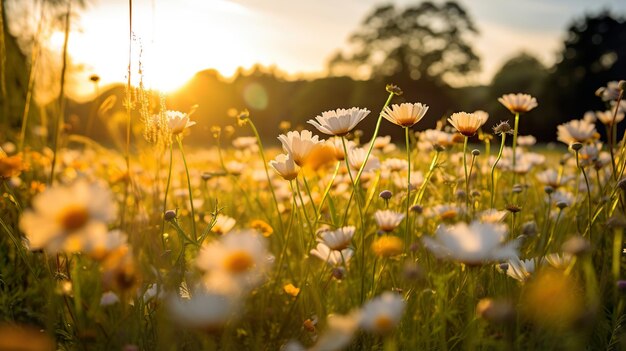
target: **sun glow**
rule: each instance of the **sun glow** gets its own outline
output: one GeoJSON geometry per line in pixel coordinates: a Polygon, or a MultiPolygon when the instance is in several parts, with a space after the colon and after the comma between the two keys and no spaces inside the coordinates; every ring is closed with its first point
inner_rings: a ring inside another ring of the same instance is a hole
{"type": "MultiPolygon", "coordinates": [[[[147,89],[155,89],[167,93],[179,89],[198,71],[209,68],[216,69],[225,76],[232,75],[239,66],[249,66],[271,55],[259,41],[259,32],[255,29],[257,17],[252,11],[237,3],[224,0],[214,0],[201,3],[185,0],[178,2],[159,2],[156,8],[138,1],[133,10],[133,38],[131,50],[131,83],[136,86],[141,80],[147,89]]],[[[126,82],[128,77],[129,45],[128,11],[126,2],[114,3],[95,11],[85,12],[81,19],[79,29],[70,31],[68,50],[72,62],[78,67],[71,91],[75,98],[88,97],[95,92],[88,77],[94,73],[101,78],[100,85],[118,82],[126,82]],[[117,18],[116,25],[108,22],[112,18],[117,18]]],[[[57,53],[63,49],[64,32],[54,32],[48,37],[46,46],[57,53]]]]}

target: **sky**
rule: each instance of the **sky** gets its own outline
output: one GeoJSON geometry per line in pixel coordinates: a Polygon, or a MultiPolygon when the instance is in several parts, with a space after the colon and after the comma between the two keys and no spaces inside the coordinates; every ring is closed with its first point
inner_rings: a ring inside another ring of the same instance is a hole
{"type": "MultiPolygon", "coordinates": [[[[256,63],[276,66],[290,74],[312,77],[323,74],[328,58],[335,52],[345,46],[347,39],[368,13],[377,6],[388,2],[376,0],[318,0],[312,1],[274,0],[133,0],[133,53],[131,78],[137,78],[138,61],[142,63],[144,81],[148,87],[170,92],[181,86],[200,70],[214,68],[227,77],[232,75],[238,66],[249,67],[256,63]]],[[[481,33],[471,40],[481,60],[482,70],[476,77],[476,83],[488,83],[503,62],[523,51],[534,55],[547,65],[554,63],[563,41],[566,28],[576,18],[605,9],[626,15],[626,0],[460,0],[481,33]]],[[[126,81],[128,62],[129,0],[91,0],[73,21],[68,50],[73,63],[82,65],[85,85],[75,87],[73,93],[78,96],[89,94],[94,90],[89,86],[87,76],[98,73],[102,84],[126,81]]],[[[61,50],[64,34],[57,32],[51,34],[48,44],[53,50],[61,50]]],[[[391,1],[400,7],[416,2],[407,0],[391,1]]]]}

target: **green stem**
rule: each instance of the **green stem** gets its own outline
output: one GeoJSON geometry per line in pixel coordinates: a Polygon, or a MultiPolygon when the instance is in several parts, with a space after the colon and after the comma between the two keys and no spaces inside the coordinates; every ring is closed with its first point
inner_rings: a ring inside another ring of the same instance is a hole
{"type": "Polygon", "coordinates": [[[420,188],[417,193],[412,204],[412,205],[421,204],[421,201],[425,192],[427,184],[432,176],[436,167],[440,152],[441,151],[436,151],[435,155],[432,160],[427,174],[424,181],[420,187],[420,188]]]}
{"type": "Polygon", "coordinates": [[[68,1],[68,6],[65,18],[65,24],[64,41],[62,59],[62,65],[60,81],[60,90],[58,98],[58,108],[57,117],[54,123],[53,138],[53,154],[49,178],[49,185],[53,185],[54,181],[55,166],[56,166],[58,150],[58,142],[61,124],[64,123],[65,105],[65,84],[67,65],[67,56],[70,26],[71,1],[68,1]]]}
{"type": "Polygon", "coordinates": [[[190,205],[191,209],[191,219],[193,239],[197,241],[197,236],[195,220],[195,211],[193,201],[193,195],[189,171],[183,147],[182,141],[182,137],[177,136],[177,140],[179,148],[180,149],[186,173],[188,189],[190,205]]]}
{"type": "Polygon", "coordinates": [[[469,138],[466,136],[464,137],[463,156],[463,164],[465,176],[465,192],[466,206],[466,210],[469,211],[469,177],[466,158],[468,141],[469,138]]]}
{"type": "Polygon", "coordinates": [[[580,165],[579,159],[579,155],[578,150],[575,151],[576,155],[576,164],[579,169],[583,175],[586,185],[588,201],[588,230],[590,238],[592,234],[591,232],[592,212],[592,207],[591,194],[589,182],[587,175],[584,169],[585,168],[580,165]]]}
{"type": "Polygon", "coordinates": [[[281,231],[284,233],[284,228],[281,216],[278,202],[273,185],[272,184],[268,168],[268,164],[266,160],[263,145],[260,136],[256,127],[252,120],[248,119],[247,121],[249,124],[257,140],[259,147],[259,152],[262,159],[266,176],[268,183],[269,188],[273,199],[277,215],[277,217],[281,231]]]}
{"type": "Polygon", "coordinates": [[[162,216],[161,235],[161,240],[164,251],[166,247],[165,244],[164,231],[165,233],[165,213],[167,210],[167,202],[168,194],[171,182],[172,169],[173,157],[173,146],[170,142],[170,157],[168,175],[167,179],[163,204],[163,210],[161,216],[162,216]]]}
{"type": "Polygon", "coordinates": [[[389,104],[394,95],[393,93],[390,93],[379,115],[376,125],[374,133],[370,141],[370,145],[364,161],[359,170],[356,176],[356,182],[358,183],[368,160],[374,147],[375,140],[378,134],[380,126],[382,119],[382,114],[385,109],[389,104]]]}
{"type": "Polygon", "coordinates": [[[517,140],[519,121],[519,113],[516,113],[515,116],[514,130],[512,148],[512,152],[513,156],[512,160],[513,178],[513,185],[515,185],[516,179],[516,150],[517,140]]]}
{"type": "Polygon", "coordinates": [[[306,178],[302,172],[302,178],[305,186],[305,190],[306,190],[312,207],[314,211],[315,217],[316,219],[318,216],[317,208],[315,205],[310,188],[306,179],[306,178]]]}
{"type": "Polygon", "coordinates": [[[407,158],[408,167],[407,172],[407,189],[406,208],[406,212],[405,225],[406,229],[405,234],[405,241],[406,245],[409,245],[409,238],[410,222],[409,218],[410,204],[411,177],[411,160],[410,149],[409,128],[405,126],[405,142],[407,158]]]}
{"type": "Polygon", "coordinates": [[[498,155],[491,169],[491,183],[490,204],[490,208],[494,209],[495,191],[496,186],[495,181],[495,171],[496,167],[502,156],[503,151],[505,144],[506,137],[506,133],[502,133],[501,139],[501,143],[498,155]]]}
{"type": "Polygon", "coordinates": [[[338,161],[331,179],[325,190],[320,203],[318,207],[317,212],[316,225],[317,223],[321,217],[322,208],[327,197],[339,171],[341,163],[342,162],[338,161]]]}

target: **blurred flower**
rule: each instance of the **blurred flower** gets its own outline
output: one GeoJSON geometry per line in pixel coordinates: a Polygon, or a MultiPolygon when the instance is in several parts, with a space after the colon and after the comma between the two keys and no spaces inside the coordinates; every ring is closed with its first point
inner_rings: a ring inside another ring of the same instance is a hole
{"type": "Polygon", "coordinates": [[[293,284],[289,283],[290,284],[286,284],[283,288],[285,292],[286,293],[294,297],[298,296],[299,292],[300,292],[300,288],[295,287],[293,284]]]}
{"type": "Polygon", "coordinates": [[[171,297],[168,301],[168,306],[173,319],[182,325],[188,327],[205,331],[217,331],[237,314],[239,302],[233,298],[223,294],[206,291],[202,291],[195,294],[189,299],[183,299],[179,297],[171,297]]]}
{"type": "Polygon", "coordinates": [[[423,118],[429,107],[426,105],[419,103],[403,103],[399,105],[395,104],[390,106],[386,106],[381,114],[387,120],[401,127],[411,127],[423,118]]]}
{"type": "Polygon", "coordinates": [[[291,131],[286,134],[281,134],[278,138],[281,142],[284,150],[288,153],[297,165],[302,166],[313,149],[315,145],[325,141],[323,140],[319,140],[318,136],[307,130],[300,131],[302,132],[295,131],[291,131]]]}
{"type": "Polygon", "coordinates": [[[374,332],[380,334],[385,334],[391,332],[400,322],[405,306],[405,302],[401,296],[392,292],[384,292],[383,294],[365,303],[361,311],[360,325],[364,330],[374,332]]]}
{"type": "Polygon", "coordinates": [[[372,244],[372,250],[374,254],[380,257],[389,257],[396,256],[402,253],[403,245],[404,247],[403,241],[399,238],[395,236],[389,235],[384,235],[374,240],[372,244]]]}
{"type": "Polygon", "coordinates": [[[597,111],[596,110],[595,115],[599,121],[605,125],[611,125],[616,124],[620,122],[624,119],[625,116],[623,112],[618,112],[615,116],[615,120],[613,119],[614,115],[614,111],[610,110],[606,110],[608,111],[597,111]]]}
{"type": "Polygon", "coordinates": [[[249,137],[239,137],[233,140],[232,143],[233,146],[238,149],[249,149],[252,151],[258,151],[257,139],[253,136],[249,137]]]}
{"type": "Polygon", "coordinates": [[[389,210],[377,210],[374,215],[375,220],[380,230],[387,232],[393,231],[400,223],[404,218],[405,214],[396,212],[389,210]]]}
{"type": "Polygon", "coordinates": [[[258,219],[254,220],[250,223],[250,225],[251,229],[253,229],[261,233],[264,237],[268,237],[272,235],[273,233],[273,228],[266,222],[262,220],[258,219]]]}
{"type": "Polygon", "coordinates": [[[348,109],[339,109],[322,112],[321,116],[318,115],[314,120],[312,119],[306,122],[316,127],[320,132],[331,135],[339,136],[343,136],[350,132],[355,126],[367,116],[370,112],[369,110],[355,107],[348,109]]]}
{"type": "Polygon", "coordinates": [[[350,342],[358,326],[360,315],[358,310],[347,315],[329,315],[327,318],[327,329],[320,337],[310,351],[331,351],[344,349],[350,342]]]}
{"type": "Polygon", "coordinates": [[[529,111],[533,109],[538,106],[536,99],[530,95],[526,94],[516,93],[518,94],[505,94],[497,100],[514,114],[519,113],[524,113],[529,111]]]}
{"type": "Polygon", "coordinates": [[[111,291],[107,291],[102,294],[100,301],[100,306],[110,306],[119,303],[119,297],[115,293],[111,291]]]}
{"type": "Polygon", "coordinates": [[[595,126],[583,120],[572,120],[557,127],[557,139],[562,142],[566,144],[571,145],[574,143],[584,143],[592,140],[596,132],[595,126]]]}
{"type": "Polygon", "coordinates": [[[507,275],[521,282],[525,282],[535,270],[535,260],[531,259],[521,260],[517,257],[508,261],[508,267],[506,271],[507,275]]]}
{"type": "Polygon", "coordinates": [[[574,255],[564,252],[566,253],[553,253],[545,256],[544,259],[546,262],[556,269],[565,270],[570,264],[574,255]]]}
{"type": "Polygon", "coordinates": [[[489,209],[484,211],[479,214],[479,218],[481,222],[490,223],[495,223],[502,222],[507,214],[507,211],[498,210],[494,209],[489,209]]]}
{"type": "MultiPolygon", "coordinates": [[[[326,144],[331,147],[334,153],[335,159],[342,162],[345,158],[345,153],[342,140],[340,137],[333,137],[326,140],[326,144]]],[[[346,141],[346,149],[349,151],[356,147],[355,141],[346,141]]]]}
{"type": "Polygon", "coordinates": [[[521,136],[518,135],[517,141],[517,145],[522,146],[530,146],[535,145],[537,140],[536,139],[535,137],[531,135],[527,135],[521,136]]]}
{"type": "Polygon", "coordinates": [[[488,298],[484,298],[486,299],[481,299],[477,305],[476,310],[477,315],[491,322],[498,323],[503,323],[511,321],[515,313],[514,307],[511,302],[504,300],[496,300],[488,298]]]}
{"type": "Polygon", "coordinates": [[[21,153],[17,155],[11,156],[7,156],[0,152],[0,179],[6,179],[18,176],[21,172],[27,168],[26,164],[23,162],[21,153]]]}
{"type": "Polygon", "coordinates": [[[237,221],[233,218],[222,214],[218,214],[215,219],[215,224],[211,227],[211,231],[217,234],[223,235],[231,231],[234,227],[237,221]]]}
{"type": "Polygon", "coordinates": [[[556,170],[552,169],[547,169],[544,171],[536,174],[536,177],[539,182],[545,185],[548,185],[555,189],[557,189],[565,184],[574,178],[573,176],[561,175],[556,170]]]}
{"type": "Polygon", "coordinates": [[[189,115],[178,111],[173,111],[169,110],[165,112],[165,114],[167,119],[167,123],[170,130],[171,134],[175,135],[179,135],[186,129],[196,124],[196,122],[190,120],[189,115]]]}
{"type": "Polygon", "coordinates": [[[353,256],[353,250],[349,248],[339,251],[333,250],[325,244],[321,242],[317,244],[316,248],[311,250],[310,254],[316,257],[332,266],[335,266],[343,264],[347,264],[353,256]]]}
{"type": "Polygon", "coordinates": [[[478,221],[474,221],[469,224],[460,222],[455,225],[447,225],[443,224],[438,226],[434,237],[425,237],[422,239],[426,248],[430,250],[436,257],[455,260],[468,264],[481,264],[486,262],[513,259],[517,257],[517,248],[519,244],[516,240],[504,244],[507,234],[507,229],[504,224],[484,223],[478,221]]]}
{"type": "Polygon", "coordinates": [[[82,178],[70,185],[51,187],[34,197],[32,204],[33,209],[25,210],[20,220],[20,228],[26,235],[31,250],[44,249],[52,253],[64,251],[69,252],[74,252],[82,250],[94,240],[99,241],[108,234],[108,226],[115,218],[116,207],[111,190],[98,183],[90,183],[82,178]]]}
{"type": "Polygon", "coordinates": [[[266,247],[265,239],[255,231],[251,230],[234,231],[220,238],[205,245],[201,248],[196,261],[196,266],[208,274],[207,278],[212,279],[211,275],[215,275],[220,278],[229,279],[237,283],[237,285],[243,289],[253,288],[264,279],[270,268],[269,254],[266,247]]]}
{"type": "Polygon", "coordinates": [[[318,242],[322,242],[332,250],[340,251],[346,249],[350,244],[355,231],[355,226],[348,226],[346,227],[342,227],[332,231],[328,230],[324,231],[319,235],[318,242]]]}
{"type": "Polygon", "coordinates": [[[482,125],[487,121],[488,115],[484,114],[470,113],[463,112],[453,113],[449,119],[448,117],[448,122],[461,134],[467,137],[473,136],[482,125]]]}
{"type": "Polygon", "coordinates": [[[548,269],[538,273],[536,278],[528,282],[525,289],[522,294],[522,304],[525,314],[528,317],[534,322],[542,326],[554,329],[567,329],[581,317],[584,310],[584,300],[581,287],[575,279],[571,275],[567,275],[562,272],[548,269]]]}
{"type": "MultiPolygon", "coordinates": [[[[367,151],[362,148],[355,148],[349,151],[349,162],[351,169],[359,171],[365,161],[367,155],[367,151]]],[[[364,172],[372,171],[380,168],[380,161],[376,156],[370,155],[363,169],[364,172]]]]}
{"type": "Polygon", "coordinates": [[[290,181],[294,179],[298,176],[300,168],[294,161],[289,154],[278,154],[274,160],[269,161],[270,166],[284,179],[290,181]]]}
{"type": "Polygon", "coordinates": [[[52,351],[57,350],[56,344],[51,336],[40,328],[37,328],[29,326],[3,322],[0,326],[0,350],[12,351],[52,351]]]}

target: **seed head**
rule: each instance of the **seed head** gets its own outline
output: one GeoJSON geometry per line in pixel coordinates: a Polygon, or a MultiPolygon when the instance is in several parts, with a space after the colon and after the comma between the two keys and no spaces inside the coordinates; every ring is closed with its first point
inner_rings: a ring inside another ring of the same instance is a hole
{"type": "Polygon", "coordinates": [[[563,201],[560,201],[556,203],[557,209],[558,207],[561,211],[562,210],[568,207],[568,204],[567,203],[563,201]]]}
{"type": "Polygon", "coordinates": [[[499,135],[506,133],[510,134],[512,133],[512,129],[508,122],[509,121],[502,121],[499,123],[494,127],[493,128],[494,133],[498,135],[499,135]]]}
{"type": "Polygon", "coordinates": [[[505,208],[508,211],[512,213],[517,213],[521,211],[522,209],[519,205],[513,204],[507,204],[505,208]]]}
{"type": "Polygon", "coordinates": [[[390,200],[393,195],[391,191],[387,190],[382,190],[384,191],[380,192],[379,197],[385,200],[390,200]]]}
{"type": "Polygon", "coordinates": [[[414,212],[418,214],[421,214],[423,211],[423,207],[419,205],[414,205],[410,207],[410,211],[414,212]]]}
{"type": "Polygon", "coordinates": [[[403,94],[403,92],[397,85],[393,84],[387,84],[386,87],[386,91],[393,94],[397,96],[399,96],[403,94]]]}
{"type": "Polygon", "coordinates": [[[174,220],[176,217],[176,212],[173,210],[167,210],[164,215],[164,219],[168,221],[174,220]]]}
{"type": "Polygon", "coordinates": [[[582,149],[583,145],[581,143],[577,142],[573,143],[572,143],[570,147],[571,147],[571,149],[575,151],[580,151],[578,150],[582,149]]]}
{"type": "Polygon", "coordinates": [[[477,149],[473,149],[471,153],[472,153],[473,156],[478,156],[480,155],[480,151],[477,149]]]}

